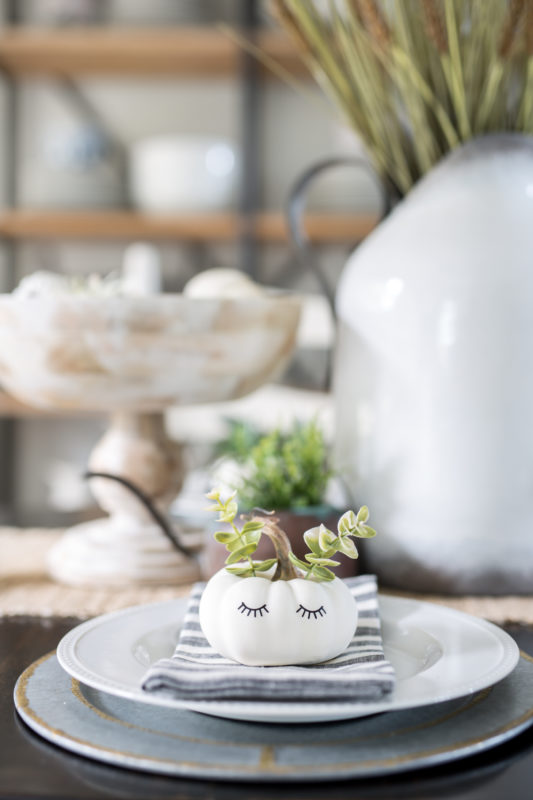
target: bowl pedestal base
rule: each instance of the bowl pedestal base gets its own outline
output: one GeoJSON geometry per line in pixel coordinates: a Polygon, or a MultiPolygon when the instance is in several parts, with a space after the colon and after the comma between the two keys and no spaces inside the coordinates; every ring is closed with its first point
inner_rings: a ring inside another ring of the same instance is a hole
{"type": "MultiPolygon", "coordinates": [[[[91,489],[101,508],[110,516],[72,527],[51,550],[48,563],[49,572],[55,580],[72,585],[143,585],[188,583],[198,579],[200,572],[198,563],[177,550],[155,522],[144,505],[128,488],[117,481],[95,477],[90,480],[91,489]]],[[[183,470],[180,447],[166,436],[163,414],[119,412],[112,416],[110,426],[91,454],[89,468],[91,472],[106,473],[129,481],[141,490],[163,514],[182,486],[183,470]]]]}

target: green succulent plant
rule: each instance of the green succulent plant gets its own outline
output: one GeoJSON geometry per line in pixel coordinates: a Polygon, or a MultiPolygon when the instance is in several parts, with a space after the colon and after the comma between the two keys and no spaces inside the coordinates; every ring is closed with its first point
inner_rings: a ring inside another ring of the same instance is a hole
{"type": "Polygon", "coordinates": [[[226,562],[226,570],[240,577],[252,577],[266,572],[276,565],[276,570],[272,579],[303,577],[321,581],[332,581],[336,576],[329,567],[335,567],[341,564],[332,557],[339,552],[353,559],[359,558],[353,538],[373,538],[377,532],[368,525],[369,509],[362,505],[357,514],[352,510],[347,511],[339,518],[336,534],[322,524],[305,532],[303,536],[309,550],[302,561],[296,557],[285,534],[276,524],[277,520],[269,516],[261,518],[242,515],[243,523],[240,529],[235,522],[238,512],[238,505],[235,491],[224,501],[221,497],[221,489],[214,489],[206,497],[216,503],[207,509],[218,513],[217,521],[228,524],[228,529],[216,531],[213,538],[225,545],[229,553],[226,562]],[[263,533],[270,535],[278,557],[257,561],[252,559],[263,533]]]}

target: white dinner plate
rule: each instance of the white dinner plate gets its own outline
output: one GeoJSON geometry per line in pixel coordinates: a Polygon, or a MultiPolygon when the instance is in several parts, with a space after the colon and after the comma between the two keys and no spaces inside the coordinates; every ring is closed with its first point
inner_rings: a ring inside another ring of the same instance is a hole
{"type": "Polygon", "coordinates": [[[57,652],[60,664],[71,676],[91,687],[110,694],[145,703],[192,710],[220,717],[251,721],[286,723],[321,722],[345,719],[447,701],[479,691],[501,680],[513,670],[519,658],[519,650],[513,639],[495,625],[460,612],[430,603],[380,595],[380,608],[385,655],[395,668],[397,680],[395,691],[387,699],[369,703],[339,702],[309,703],[233,701],[185,701],[141,689],[141,683],[148,666],[161,657],[168,657],[173,653],[187,601],[183,599],[133,607],[96,618],[77,626],[61,640],[57,652]]]}

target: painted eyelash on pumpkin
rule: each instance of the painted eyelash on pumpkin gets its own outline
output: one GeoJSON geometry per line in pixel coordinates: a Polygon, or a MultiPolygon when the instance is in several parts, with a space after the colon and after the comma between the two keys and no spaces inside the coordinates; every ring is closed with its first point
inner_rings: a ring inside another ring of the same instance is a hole
{"type": "Polygon", "coordinates": [[[317,610],[310,610],[306,608],[301,604],[296,611],[297,615],[301,611],[302,618],[312,619],[311,618],[312,615],[314,619],[324,616],[327,612],[325,610],[324,606],[320,606],[317,610]]]}
{"type": "Polygon", "coordinates": [[[237,609],[243,614],[247,612],[248,617],[253,613],[255,619],[258,614],[261,618],[263,615],[263,613],[269,613],[266,604],[264,604],[257,608],[251,608],[247,606],[243,601],[237,609]]]}

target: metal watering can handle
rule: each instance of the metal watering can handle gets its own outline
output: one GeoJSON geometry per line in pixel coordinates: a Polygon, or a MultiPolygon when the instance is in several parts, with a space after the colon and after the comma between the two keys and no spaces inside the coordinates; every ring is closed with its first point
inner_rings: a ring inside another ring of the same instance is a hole
{"type": "Polygon", "coordinates": [[[371,174],[379,185],[382,198],[382,209],[380,220],[387,216],[393,205],[393,195],[379,178],[374,170],[367,160],[361,157],[346,157],[341,156],[330,158],[317,163],[306,170],[295,182],[290,190],[287,209],[287,218],[291,242],[296,256],[301,267],[312,271],[330,305],[334,317],[335,315],[334,291],[330,285],[315,254],[310,240],[305,230],[304,219],[308,191],[317,177],[333,168],[344,166],[357,168],[371,174]]]}

